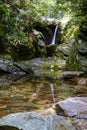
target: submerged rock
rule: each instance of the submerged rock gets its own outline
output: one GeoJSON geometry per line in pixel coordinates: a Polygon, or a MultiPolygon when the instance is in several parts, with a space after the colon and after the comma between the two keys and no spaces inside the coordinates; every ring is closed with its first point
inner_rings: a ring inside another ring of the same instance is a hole
{"type": "Polygon", "coordinates": [[[83,118],[87,119],[87,97],[76,97],[74,98],[69,98],[63,101],[58,102],[56,105],[56,110],[57,114],[59,114],[67,116],[71,116],[71,117],[75,116],[79,118],[79,116],[80,118],[82,114],[83,118]]]}
{"type": "Polygon", "coordinates": [[[0,119],[0,124],[3,125],[7,125],[11,126],[16,127],[23,130],[75,130],[73,126],[72,126],[70,122],[63,117],[55,115],[45,115],[34,112],[28,112],[24,113],[21,113],[11,114],[0,119]]]}
{"type": "Polygon", "coordinates": [[[80,78],[78,81],[78,85],[87,85],[87,78],[80,78]]]}

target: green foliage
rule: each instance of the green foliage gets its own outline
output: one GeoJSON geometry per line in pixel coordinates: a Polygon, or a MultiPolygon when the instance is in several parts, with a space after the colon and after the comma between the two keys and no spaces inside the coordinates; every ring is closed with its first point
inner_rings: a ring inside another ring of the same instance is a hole
{"type": "Polygon", "coordinates": [[[61,0],[40,0],[14,0],[16,1],[8,0],[1,0],[0,3],[0,38],[3,43],[7,44],[7,46],[10,46],[15,45],[13,46],[21,45],[21,44],[33,49],[34,53],[36,50],[33,44],[29,39],[29,34],[37,23],[41,24],[41,26],[44,25],[41,18],[42,16],[51,17],[61,18],[67,13],[71,15],[73,11],[73,17],[74,15],[72,22],[69,24],[65,32],[66,37],[63,37],[63,40],[67,41],[69,39],[73,37],[77,37],[79,31],[78,24],[80,23],[80,30],[84,28],[84,30],[86,29],[87,31],[87,18],[84,17],[87,11],[87,0],[61,0]],[[78,19],[80,18],[82,22],[78,22],[77,17],[74,16],[80,16],[78,18],[78,19]],[[83,18],[80,17],[82,17],[83,15],[83,18]],[[84,26],[83,24],[84,22],[84,26]]]}
{"type": "Polygon", "coordinates": [[[7,46],[13,45],[16,46],[21,44],[25,44],[25,45],[30,47],[28,48],[33,48],[34,51],[34,47],[31,41],[29,41],[29,34],[37,23],[39,23],[43,25],[41,17],[44,16],[48,15],[49,11],[50,11],[51,11],[52,7],[53,7],[55,2],[52,1],[54,0],[43,1],[45,0],[40,1],[38,0],[34,1],[28,0],[20,0],[14,1],[9,0],[5,1],[0,1],[0,19],[1,17],[0,26],[0,36],[3,42],[3,43],[7,44],[7,46]],[[50,7],[50,10],[49,9],[50,7]]]}
{"type": "Polygon", "coordinates": [[[75,15],[79,15],[79,16],[83,15],[83,17],[86,13],[87,15],[87,0],[61,0],[63,1],[59,0],[56,0],[57,4],[61,3],[62,5],[67,3],[67,5],[66,10],[72,13],[72,11],[75,15]]]}
{"type": "Polygon", "coordinates": [[[71,9],[69,7],[69,3],[66,1],[56,0],[55,8],[54,8],[53,12],[55,17],[61,19],[59,18],[63,18],[65,15],[69,14],[70,16],[71,12],[71,9]]]}
{"type": "Polygon", "coordinates": [[[69,55],[68,59],[67,60],[67,69],[72,71],[75,70],[73,71],[77,71],[81,70],[80,63],[80,61],[78,51],[78,46],[77,42],[74,42],[71,52],[69,55]]]}

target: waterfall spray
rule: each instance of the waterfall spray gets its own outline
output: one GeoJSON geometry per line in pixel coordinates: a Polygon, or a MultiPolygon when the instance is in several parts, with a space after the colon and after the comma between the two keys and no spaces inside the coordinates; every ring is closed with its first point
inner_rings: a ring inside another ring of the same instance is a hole
{"type": "Polygon", "coordinates": [[[58,27],[58,25],[56,25],[53,37],[52,42],[51,44],[55,44],[56,36],[57,31],[58,27]]]}

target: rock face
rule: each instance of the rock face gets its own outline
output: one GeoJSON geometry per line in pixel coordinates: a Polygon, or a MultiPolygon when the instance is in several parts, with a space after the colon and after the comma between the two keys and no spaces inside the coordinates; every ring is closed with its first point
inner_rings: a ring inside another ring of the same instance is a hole
{"type": "Polygon", "coordinates": [[[67,116],[72,116],[70,117],[77,116],[78,118],[82,118],[80,117],[87,119],[87,97],[76,97],[74,98],[69,98],[63,101],[61,101],[56,104],[56,108],[57,114],[61,114],[67,116]]]}
{"type": "MultiPolygon", "coordinates": [[[[87,73],[87,39],[85,39],[85,37],[83,37],[81,38],[81,35],[78,41],[78,50],[79,50],[79,54],[80,54],[80,62],[81,62],[81,68],[84,72],[87,73]]],[[[87,36],[86,36],[87,37],[87,36]]]]}
{"type": "Polygon", "coordinates": [[[45,115],[34,112],[25,112],[27,113],[23,113],[11,114],[7,116],[0,119],[0,125],[6,125],[11,126],[24,130],[75,130],[73,126],[71,125],[69,121],[68,121],[63,117],[55,115],[45,115]]]}

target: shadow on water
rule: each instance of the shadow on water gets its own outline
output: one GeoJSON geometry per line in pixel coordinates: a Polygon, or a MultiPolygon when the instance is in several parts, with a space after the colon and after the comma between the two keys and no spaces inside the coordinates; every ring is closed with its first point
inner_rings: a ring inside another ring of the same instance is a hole
{"type": "Polygon", "coordinates": [[[12,126],[8,126],[2,125],[4,126],[0,126],[0,130],[20,130],[17,128],[12,126]]]}
{"type": "Polygon", "coordinates": [[[20,112],[31,111],[36,111],[43,110],[49,108],[55,103],[59,101],[63,100],[69,97],[82,96],[87,96],[87,87],[85,86],[78,85],[75,81],[67,81],[62,78],[60,72],[56,73],[52,72],[52,74],[47,72],[47,75],[46,73],[44,74],[43,72],[43,76],[39,71],[39,74],[40,75],[31,77],[30,75],[10,75],[8,74],[0,76],[0,117],[4,116],[10,113],[20,112]],[[54,79],[51,77],[55,77],[54,79]]]}

